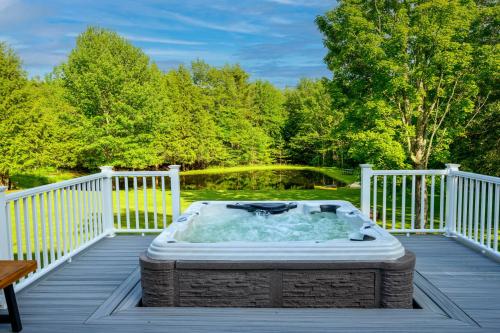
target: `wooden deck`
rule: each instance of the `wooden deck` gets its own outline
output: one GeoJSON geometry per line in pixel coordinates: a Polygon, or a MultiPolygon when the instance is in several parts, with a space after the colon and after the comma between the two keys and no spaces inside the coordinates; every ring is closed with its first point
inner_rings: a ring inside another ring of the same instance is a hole
{"type": "MultiPolygon", "coordinates": [[[[28,288],[19,293],[18,300],[24,326],[23,332],[43,333],[70,332],[232,332],[449,332],[500,332],[500,265],[452,240],[439,236],[424,236],[400,237],[401,241],[417,255],[416,296],[423,300],[432,299],[423,309],[403,310],[372,309],[366,310],[342,309],[249,309],[185,308],[141,308],[132,306],[131,301],[121,301],[126,294],[132,297],[138,286],[138,254],[146,248],[152,238],[136,236],[119,236],[109,239],[104,239],[28,288]]],[[[0,325],[0,332],[10,332],[10,325],[0,325]]]]}

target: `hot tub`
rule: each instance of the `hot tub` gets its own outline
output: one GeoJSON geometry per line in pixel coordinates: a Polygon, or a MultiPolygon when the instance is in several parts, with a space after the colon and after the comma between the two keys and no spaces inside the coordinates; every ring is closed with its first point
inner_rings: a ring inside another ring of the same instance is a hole
{"type": "Polygon", "coordinates": [[[411,252],[405,250],[397,239],[376,225],[348,201],[329,201],[269,202],[235,202],[221,201],[195,202],[174,222],[159,235],[140,258],[143,295],[142,306],[220,306],[249,307],[315,307],[412,308],[412,283],[415,258],[411,252]]]}

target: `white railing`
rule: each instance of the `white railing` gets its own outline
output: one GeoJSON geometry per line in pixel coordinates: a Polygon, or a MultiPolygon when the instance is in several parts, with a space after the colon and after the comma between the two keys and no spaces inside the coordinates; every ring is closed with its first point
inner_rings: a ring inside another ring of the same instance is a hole
{"type": "Polygon", "coordinates": [[[101,167],[101,173],[7,194],[5,187],[0,187],[0,260],[12,260],[35,259],[38,265],[37,270],[16,284],[16,290],[19,290],[66,261],[70,261],[73,256],[104,237],[113,235],[117,232],[135,232],[139,233],[160,231],[167,225],[167,211],[171,212],[171,218],[177,218],[180,210],[180,193],[179,166],[173,164],[168,171],[156,172],[114,172],[111,167],[101,167]],[[129,192],[129,180],[133,185],[129,192]],[[133,210],[129,204],[134,203],[133,210]],[[137,183],[141,184],[140,190],[137,183]],[[129,195],[132,199],[129,203],[129,195]]]}
{"type": "MultiPolygon", "coordinates": [[[[16,284],[16,291],[21,289],[102,238],[117,233],[135,233],[160,232],[172,220],[178,218],[180,211],[180,193],[179,166],[171,165],[168,171],[113,171],[111,167],[101,167],[101,173],[12,193],[6,194],[6,187],[0,187],[0,259],[35,259],[38,264],[37,270],[16,284]]],[[[499,222],[500,178],[458,171],[458,165],[448,164],[446,170],[373,170],[370,165],[362,165],[361,210],[385,229],[397,233],[445,233],[467,243],[500,260],[498,244],[499,222]]]]}
{"type": "Polygon", "coordinates": [[[363,212],[385,229],[394,233],[444,233],[449,236],[456,237],[465,242],[496,258],[500,259],[498,243],[499,225],[500,178],[459,171],[457,164],[446,164],[447,168],[443,170],[373,170],[371,165],[364,163],[361,167],[361,208],[363,212]]]}
{"type": "Polygon", "coordinates": [[[169,171],[123,172],[114,172],[110,174],[113,184],[113,199],[112,208],[115,230],[118,232],[158,232],[164,229],[167,225],[168,220],[176,220],[180,213],[180,191],[179,166],[171,165],[169,171]],[[167,218],[170,210],[171,219],[167,218]],[[167,181],[166,177],[170,177],[170,182],[167,181]],[[171,207],[167,207],[169,202],[171,202],[171,207]]]}
{"type": "Polygon", "coordinates": [[[450,205],[452,208],[449,228],[451,233],[464,241],[469,242],[484,252],[500,257],[498,240],[499,236],[499,221],[500,213],[499,209],[500,197],[500,178],[459,171],[452,171],[449,176],[453,183],[453,195],[450,196],[450,205]]]}

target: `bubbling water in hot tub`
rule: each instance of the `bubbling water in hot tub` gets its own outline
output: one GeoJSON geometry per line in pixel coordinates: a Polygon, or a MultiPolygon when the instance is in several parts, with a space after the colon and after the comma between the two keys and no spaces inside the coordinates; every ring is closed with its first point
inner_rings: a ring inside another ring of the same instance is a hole
{"type": "Polygon", "coordinates": [[[220,204],[205,207],[202,214],[194,219],[188,228],[178,232],[175,237],[177,241],[195,243],[208,243],[238,241],[253,242],[313,241],[325,241],[335,239],[347,239],[349,234],[357,229],[351,222],[332,212],[318,212],[311,214],[305,214],[297,209],[274,215],[251,212],[240,210],[229,210],[220,204]]]}

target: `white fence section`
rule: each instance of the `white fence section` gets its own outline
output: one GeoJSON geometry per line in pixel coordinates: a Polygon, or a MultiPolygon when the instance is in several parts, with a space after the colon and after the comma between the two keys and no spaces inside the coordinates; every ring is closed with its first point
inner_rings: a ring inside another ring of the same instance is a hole
{"type": "Polygon", "coordinates": [[[101,173],[7,194],[5,187],[0,187],[0,260],[14,260],[33,259],[37,261],[38,267],[36,271],[15,285],[17,291],[64,262],[70,261],[73,256],[104,237],[111,236],[116,232],[158,232],[167,225],[167,211],[172,218],[177,218],[180,210],[180,193],[179,166],[173,164],[168,171],[156,172],[114,172],[111,167],[101,167],[101,173]],[[133,185],[129,191],[129,182],[133,185]],[[140,190],[137,183],[141,184],[140,190]],[[139,195],[143,198],[140,202],[139,195]]]}
{"type": "MultiPolygon", "coordinates": [[[[171,165],[168,171],[113,171],[111,167],[101,167],[101,173],[12,193],[5,194],[6,187],[0,187],[0,259],[36,259],[39,269],[16,285],[16,290],[21,289],[102,238],[117,233],[134,233],[159,232],[180,215],[180,189],[179,166],[171,165]]],[[[448,164],[446,170],[373,170],[370,165],[362,165],[361,209],[382,227],[395,233],[446,233],[499,259],[499,224],[500,178],[458,171],[458,165],[448,164]]]]}
{"type": "Polygon", "coordinates": [[[385,229],[394,233],[444,233],[449,236],[456,237],[465,242],[496,258],[500,259],[498,239],[499,235],[499,226],[500,178],[459,171],[459,165],[453,164],[446,164],[447,168],[443,170],[373,170],[371,165],[364,163],[361,167],[361,208],[363,212],[385,229]]]}
{"type": "Polygon", "coordinates": [[[450,176],[452,183],[452,189],[450,197],[450,205],[452,209],[450,213],[450,224],[449,229],[452,234],[458,237],[462,240],[471,243],[483,251],[494,255],[500,258],[498,241],[499,235],[499,221],[500,213],[499,209],[500,197],[500,178],[459,171],[451,171],[450,176]]]}
{"type": "Polygon", "coordinates": [[[180,189],[179,166],[171,166],[169,171],[122,172],[114,172],[109,176],[112,180],[114,194],[112,200],[114,224],[116,232],[158,232],[167,226],[169,211],[172,220],[176,220],[180,213],[180,189]],[[166,205],[171,201],[171,207],[166,205]],[[169,183],[167,178],[171,178],[169,183]]]}

